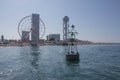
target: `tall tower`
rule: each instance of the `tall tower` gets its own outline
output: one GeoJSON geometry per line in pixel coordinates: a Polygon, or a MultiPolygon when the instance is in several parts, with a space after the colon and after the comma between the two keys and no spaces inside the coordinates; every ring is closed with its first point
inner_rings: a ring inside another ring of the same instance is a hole
{"type": "Polygon", "coordinates": [[[70,17],[66,16],[63,18],[63,41],[66,41],[67,39],[69,28],[69,18],[70,17]]]}
{"type": "Polygon", "coordinates": [[[31,24],[32,28],[31,27],[32,31],[31,36],[31,42],[32,40],[31,45],[38,45],[39,41],[39,14],[32,14],[32,26],[31,24]]]}

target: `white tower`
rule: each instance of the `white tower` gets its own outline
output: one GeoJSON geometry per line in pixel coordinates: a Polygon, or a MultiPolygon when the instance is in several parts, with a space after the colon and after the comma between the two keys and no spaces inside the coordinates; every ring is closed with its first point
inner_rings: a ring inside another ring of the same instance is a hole
{"type": "Polygon", "coordinates": [[[69,26],[69,17],[67,16],[66,15],[63,19],[63,41],[66,41],[68,37],[66,36],[68,36],[69,26]]]}

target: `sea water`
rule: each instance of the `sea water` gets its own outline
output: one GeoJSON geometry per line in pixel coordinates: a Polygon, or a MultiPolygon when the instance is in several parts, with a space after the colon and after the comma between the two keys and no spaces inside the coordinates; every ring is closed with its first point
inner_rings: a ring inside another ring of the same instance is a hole
{"type": "Polygon", "coordinates": [[[80,61],[76,63],[74,62],[70,62],[66,61],[65,57],[66,51],[67,46],[41,46],[37,47],[25,46],[21,47],[17,46],[11,47],[13,46],[5,47],[0,47],[0,80],[120,80],[120,44],[103,44],[99,45],[78,45],[78,49],[80,56],[80,61]]]}

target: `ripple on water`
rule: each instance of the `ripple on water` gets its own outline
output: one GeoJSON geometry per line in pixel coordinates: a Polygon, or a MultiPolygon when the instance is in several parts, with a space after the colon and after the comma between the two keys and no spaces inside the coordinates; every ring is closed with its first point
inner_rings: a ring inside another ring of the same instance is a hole
{"type": "Polygon", "coordinates": [[[117,44],[117,46],[113,45],[83,45],[85,46],[80,45],[78,48],[80,55],[80,60],[78,63],[68,62],[65,59],[65,47],[63,46],[41,46],[36,48],[27,46],[28,47],[12,47],[6,48],[8,47],[3,47],[0,51],[0,80],[119,80],[120,78],[120,54],[119,52],[120,48],[117,44]]]}

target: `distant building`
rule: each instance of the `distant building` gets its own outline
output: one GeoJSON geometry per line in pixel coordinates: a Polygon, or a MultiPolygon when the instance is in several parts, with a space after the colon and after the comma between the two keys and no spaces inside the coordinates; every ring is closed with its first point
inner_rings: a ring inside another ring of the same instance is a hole
{"type": "Polygon", "coordinates": [[[32,27],[31,40],[31,45],[37,45],[39,42],[39,14],[32,14],[32,27]]]}
{"type": "Polygon", "coordinates": [[[39,41],[41,44],[44,43],[45,40],[44,39],[40,39],[39,41]]]}
{"type": "Polygon", "coordinates": [[[1,35],[1,40],[3,43],[4,39],[4,35],[1,35]]]}
{"type": "Polygon", "coordinates": [[[5,44],[9,44],[10,43],[9,40],[4,40],[3,43],[5,44]]]}
{"type": "Polygon", "coordinates": [[[50,41],[60,41],[60,34],[50,34],[47,36],[47,40],[50,41]]]}
{"type": "Polygon", "coordinates": [[[22,31],[22,40],[21,38],[22,42],[29,42],[29,31],[22,31]]]}

